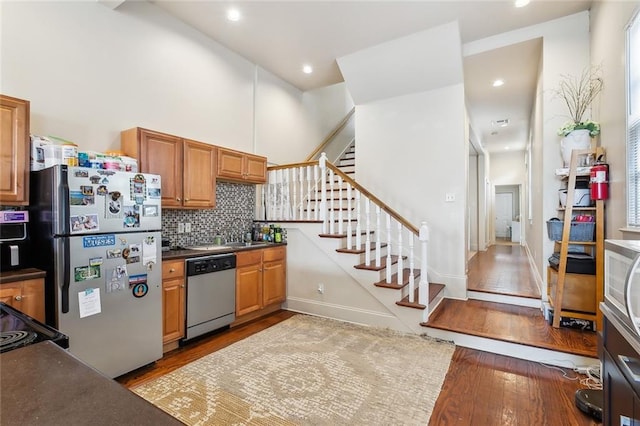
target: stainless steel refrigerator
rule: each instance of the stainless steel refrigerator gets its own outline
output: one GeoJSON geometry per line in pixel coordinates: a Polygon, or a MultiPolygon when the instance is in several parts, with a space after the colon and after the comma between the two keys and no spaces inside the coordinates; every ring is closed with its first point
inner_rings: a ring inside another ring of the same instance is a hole
{"type": "Polygon", "coordinates": [[[71,353],[109,377],[115,377],[162,358],[161,218],[161,181],[158,175],[125,172],[58,165],[54,167],[31,173],[30,199],[32,243],[32,254],[35,266],[46,271],[45,286],[45,303],[47,323],[69,336],[69,349],[71,353]]]}

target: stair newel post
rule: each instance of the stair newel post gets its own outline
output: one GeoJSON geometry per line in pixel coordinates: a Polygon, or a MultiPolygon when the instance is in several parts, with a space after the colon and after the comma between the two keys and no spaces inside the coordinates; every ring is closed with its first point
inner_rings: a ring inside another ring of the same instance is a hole
{"type": "Polygon", "coordinates": [[[355,198],[356,206],[356,249],[362,249],[361,216],[361,209],[360,196],[360,192],[356,190],[355,198]]]}
{"type": "Polygon", "coordinates": [[[322,153],[319,162],[320,163],[321,187],[320,218],[323,222],[322,229],[322,233],[326,234],[328,229],[327,224],[327,195],[326,168],[327,170],[326,164],[327,158],[325,153],[322,153]]]}
{"type": "Polygon", "coordinates": [[[385,267],[386,277],[386,283],[390,285],[392,278],[392,268],[391,253],[392,249],[391,240],[391,217],[387,212],[386,217],[387,244],[386,269],[385,267]]]}
{"type": "Polygon", "coordinates": [[[403,246],[402,229],[403,231],[402,223],[398,221],[397,224],[398,233],[397,248],[398,261],[397,264],[397,284],[402,286],[403,282],[403,268],[404,270],[402,252],[403,246]]]}
{"type": "Polygon", "coordinates": [[[370,227],[370,201],[367,197],[365,200],[365,206],[366,226],[365,249],[365,261],[366,265],[371,265],[371,245],[370,234],[371,236],[370,227]]]}
{"type": "Polygon", "coordinates": [[[351,184],[347,184],[347,190],[346,188],[347,198],[347,249],[351,249],[353,244],[352,243],[353,238],[352,235],[353,230],[352,229],[352,214],[351,191],[352,189],[351,184]]]}
{"type": "MultiPolygon", "coordinates": [[[[306,168],[307,190],[307,208],[306,219],[309,220],[311,219],[311,179],[312,173],[311,175],[312,166],[307,166],[306,168]]],[[[315,169],[315,166],[312,167],[315,169]]]]}
{"type": "Polygon", "coordinates": [[[329,168],[328,170],[329,174],[330,189],[330,193],[328,201],[329,215],[329,234],[333,235],[335,232],[335,217],[334,194],[334,180],[335,178],[333,170],[329,168]]]}
{"type": "MultiPolygon", "coordinates": [[[[320,201],[316,195],[314,215],[314,220],[323,220],[324,217],[321,212],[323,208],[322,203],[322,196],[326,196],[326,192],[324,195],[321,193],[320,201]]],[[[320,169],[320,165],[314,165],[314,187],[317,191],[317,186],[319,181],[320,169]]],[[[323,232],[327,232],[324,229],[323,227],[323,232]]],[[[322,189],[322,182],[321,187],[322,189]]]]}
{"type": "Polygon", "coordinates": [[[291,181],[292,189],[291,187],[292,198],[290,206],[291,214],[291,219],[294,220],[296,219],[297,199],[297,181],[298,177],[296,168],[291,168],[291,181]]]}
{"type": "Polygon", "coordinates": [[[409,296],[409,302],[413,303],[415,300],[415,276],[414,271],[415,265],[414,242],[415,236],[411,231],[409,234],[409,239],[408,243],[409,247],[409,281],[408,286],[409,296]]]}
{"type": "Polygon", "coordinates": [[[343,181],[342,177],[338,174],[338,234],[343,234],[344,227],[343,222],[343,208],[342,210],[343,205],[342,198],[343,188],[342,190],[343,181]]]}
{"type": "Polygon", "coordinates": [[[381,223],[381,211],[380,206],[376,205],[376,233],[375,237],[376,241],[375,254],[375,266],[380,268],[381,264],[381,240],[380,242],[382,232],[381,223]]]}
{"type": "Polygon", "coordinates": [[[422,222],[419,233],[419,238],[421,246],[421,263],[420,267],[421,269],[419,287],[419,298],[418,302],[426,307],[423,313],[423,321],[426,322],[429,316],[428,295],[428,288],[429,286],[427,276],[427,260],[428,262],[427,250],[429,238],[429,230],[426,222],[422,222]]]}

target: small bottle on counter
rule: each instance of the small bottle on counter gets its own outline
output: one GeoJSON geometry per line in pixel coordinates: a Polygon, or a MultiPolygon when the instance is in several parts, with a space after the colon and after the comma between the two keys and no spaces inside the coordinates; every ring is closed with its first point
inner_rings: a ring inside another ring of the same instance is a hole
{"type": "Polygon", "coordinates": [[[279,225],[276,225],[274,228],[274,241],[277,243],[281,243],[282,241],[282,231],[279,225]]]}

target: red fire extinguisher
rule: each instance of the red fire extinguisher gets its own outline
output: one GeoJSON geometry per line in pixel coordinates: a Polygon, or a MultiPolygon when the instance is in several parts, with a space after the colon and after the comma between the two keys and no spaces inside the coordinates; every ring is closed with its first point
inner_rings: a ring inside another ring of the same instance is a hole
{"type": "Polygon", "coordinates": [[[597,163],[591,167],[590,176],[590,196],[592,200],[601,200],[608,199],[608,165],[603,163],[597,163]]]}

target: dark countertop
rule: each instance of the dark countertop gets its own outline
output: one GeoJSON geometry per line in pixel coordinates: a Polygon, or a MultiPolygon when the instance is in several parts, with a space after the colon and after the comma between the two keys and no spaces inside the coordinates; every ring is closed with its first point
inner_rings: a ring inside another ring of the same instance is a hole
{"type": "Polygon", "coordinates": [[[0,425],[51,425],[55,424],[74,425],[182,425],[182,423],[127,389],[115,381],[104,376],[49,340],[0,354],[0,380],[2,387],[0,398],[0,425]]]}
{"type": "Polygon", "coordinates": [[[174,260],[211,255],[212,254],[224,254],[233,253],[241,251],[254,250],[287,245],[285,241],[284,243],[272,243],[260,244],[242,247],[230,247],[226,249],[221,249],[209,251],[201,250],[190,250],[186,249],[172,250],[162,252],[162,260],[174,260]]]}
{"type": "Polygon", "coordinates": [[[46,276],[46,272],[35,268],[27,268],[25,269],[7,271],[0,273],[0,284],[9,283],[19,281],[41,278],[43,278],[46,276]]]}

